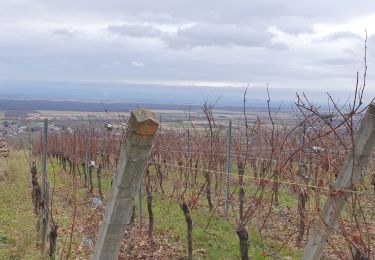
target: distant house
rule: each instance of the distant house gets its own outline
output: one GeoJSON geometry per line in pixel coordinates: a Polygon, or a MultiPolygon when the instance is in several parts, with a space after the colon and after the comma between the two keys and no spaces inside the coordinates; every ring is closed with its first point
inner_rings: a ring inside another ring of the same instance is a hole
{"type": "Polygon", "coordinates": [[[27,129],[27,127],[25,126],[21,126],[19,128],[18,126],[18,131],[19,135],[20,133],[24,133],[27,129]]]}
{"type": "Polygon", "coordinates": [[[107,124],[107,122],[104,126],[106,131],[112,131],[113,129],[113,125],[111,124],[107,124]]]}
{"type": "Polygon", "coordinates": [[[58,132],[63,128],[56,126],[51,126],[50,129],[52,132],[58,132]]]}

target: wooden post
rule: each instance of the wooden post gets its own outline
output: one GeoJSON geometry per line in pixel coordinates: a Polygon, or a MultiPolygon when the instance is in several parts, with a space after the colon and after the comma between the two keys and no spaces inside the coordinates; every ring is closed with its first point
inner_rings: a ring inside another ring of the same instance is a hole
{"type": "Polygon", "coordinates": [[[117,256],[122,238],[131,216],[135,197],[138,190],[149,159],[151,154],[151,150],[155,134],[158,128],[158,122],[155,114],[145,109],[139,109],[132,112],[128,124],[127,131],[122,144],[121,148],[119,164],[113,182],[109,199],[96,243],[94,254],[92,259],[97,260],[108,260],[117,259],[117,256]]]}
{"type": "MultiPolygon", "coordinates": [[[[366,113],[362,121],[354,142],[354,146],[350,149],[346,160],[334,184],[334,189],[339,190],[353,190],[353,186],[359,179],[361,171],[366,165],[370,154],[375,143],[375,102],[370,104],[366,113]]],[[[309,239],[305,248],[303,258],[305,260],[313,260],[320,259],[323,250],[328,238],[329,234],[334,227],[336,221],[344,207],[345,201],[351,194],[350,192],[341,191],[333,193],[327,200],[321,215],[321,221],[315,229],[309,239]]]]}

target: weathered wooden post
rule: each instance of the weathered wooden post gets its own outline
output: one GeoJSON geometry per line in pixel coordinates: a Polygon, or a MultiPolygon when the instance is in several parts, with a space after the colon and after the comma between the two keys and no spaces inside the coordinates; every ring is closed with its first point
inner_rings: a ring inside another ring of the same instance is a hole
{"type": "Polygon", "coordinates": [[[158,126],[156,115],[150,111],[143,109],[139,109],[132,112],[129,120],[126,134],[121,148],[119,164],[114,178],[108,203],[106,207],[105,213],[97,240],[93,257],[94,260],[108,260],[117,259],[117,256],[126,226],[128,225],[131,215],[135,196],[140,186],[141,180],[144,174],[151,152],[153,142],[158,126]]]}
{"type": "Polygon", "coordinates": [[[315,229],[309,239],[304,251],[303,260],[313,260],[320,259],[329,234],[334,227],[336,221],[344,207],[345,201],[351,194],[350,192],[345,192],[345,190],[353,190],[353,186],[359,179],[361,171],[366,165],[370,154],[375,143],[375,101],[369,107],[362,121],[353,146],[349,151],[347,158],[334,184],[334,189],[338,191],[331,195],[327,200],[321,215],[321,221],[315,229]]]}

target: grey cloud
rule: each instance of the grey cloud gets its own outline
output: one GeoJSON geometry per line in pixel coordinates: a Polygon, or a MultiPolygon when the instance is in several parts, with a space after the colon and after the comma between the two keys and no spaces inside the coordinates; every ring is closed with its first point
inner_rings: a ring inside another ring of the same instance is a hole
{"type": "Polygon", "coordinates": [[[347,0],[326,1],[326,0],[307,1],[285,0],[281,1],[267,0],[250,1],[246,0],[219,1],[215,0],[197,1],[185,1],[167,0],[163,1],[145,0],[132,1],[114,0],[103,1],[101,0],[67,0],[63,1],[57,0],[37,0],[28,2],[28,6],[42,6],[51,10],[58,11],[62,11],[81,14],[84,13],[97,14],[103,16],[112,16],[121,17],[138,16],[143,13],[149,13],[154,15],[145,15],[150,19],[161,18],[164,14],[173,16],[174,21],[188,21],[193,20],[199,22],[222,22],[235,21],[239,23],[246,21],[254,17],[260,17],[266,19],[272,19],[276,17],[291,16],[303,17],[308,18],[312,21],[317,18],[321,21],[338,21],[349,18],[372,14],[375,7],[375,2],[371,0],[364,0],[359,4],[355,2],[347,0]]]}
{"type": "Polygon", "coordinates": [[[354,40],[364,40],[364,38],[360,35],[351,32],[343,31],[339,31],[341,32],[336,32],[329,35],[324,38],[324,40],[328,40],[333,41],[345,39],[354,40]]]}
{"type": "MultiPolygon", "coordinates": [[[[304,39],[301,33],[314,34],[312,30],[314,24],[346,22],[353,18],[366,16],[375,13],[375,1],[364,1],[360,5],[356,2],[343,0],[328,1],[324,0],[308,1],[286,0],[281,1],[267,0],[250,1],[246,0],[220,1],[215,0],[195,1],[167,0],[163,1],[83,0],[41,0],[25,1],[21,4],[10,0],[6,0],[0,10],[0,78],[39,79],[109,80],[122,79],[227,81],[255,82],[261,84],[268,82],[278,87],[299,86],[310,88],[335,85],[337,80],[342,80],[339,87],[351,84],[353,72],[361,68],[363,44],[355,34],[340,32],[330,35],[325,41],[313,42],[304,39]],[[287,46],[267,30],[273,26],[287,34],[287,46]],[[181,26],[176,32],[165,31],[163,26],[181,26]],[[349,39],[351,43],[340,46],[339,39],[349,39]],[[295,38],[298,44],[289,44],[295,38]],[[118,62],[119,66],[113,66],[114,62],[118,62]]],[[[374,36],[369,38],[369,65],[374,56],[375,40],[374,36]]],[[[373,66],[369,66],[369,75],[373,74],[373,66]]]]}
{"type": "Polygon", "coordinates": [[[280,46],[272,42],[273,34],[267,32],[265,27],[261,28],[256,26],[252,27],[237,26],[232,24],[217,25],[211,24],[198,24],[191,27],[178,30],[176,36],[168,39],[169,44],[173,46],[183,46],[187,47],[202,46],[229,46],[233,45],[249,47],[264,47],[268,48],[277,47],[279,48],[280,46]]]}
{"type": "Polygon", "coordinates": [[[373,51],[375,54],[375,47],[372,46],[375,46],[375,34],[371,36],[369,36],[367,41],[370,48],[369,47],[369,51],[373,51]]]}
{"type": "Polygon", "coordinates": [[[305,17],[297,16],[280,16],[282,17],[277,17],[270,21],[271,24],[275,26],[280,30],[287,33],[292,34],[307,33],[311,33],[312,29],[313,21],[311,21],[311,19],[305,17]]]}
{"type": "Polygon", "coordinates": [[[160,12],[156,13],[149,10],[145,10],[145,11],[140,12],[138,16],[137,14],[137,18],[141,20],[146,21],[161,23],[174,23],[176,20],[176,18],[172,15],[168,13],[162,12],[160,12]]]}
{"type": "Polygon", "coordinates": [[[310,64],[313,64],[311,65],[318,64],[333,66],[348,66],[348,64],[352,64],[357,62],[358,61],[354,58],[356,57],[343,57],[341,58],[337,58],[321,59],[317,60],[310,64]]]}
{"type": "Polygon", "coordinates": [[[63,28],[59,28],[59,29],[52,30],[52,34],[58,35],[61,36],[69,37],[73,37],[78,36],[76,35],[80,32],[73,30],[71,30],[63,28]]]}
{"type": "Polygon", "coordinates": [[[267,32],[267,28],[261,25],[255,25],[251,27],[247,26],[238,26],[234,24],[223,24],[219,25],[209,24],[196,24],[189,27],[179,28],[176,33],[170,33],[162,31],[154,26],[150,25],[140,25],[136,24],[132,25],[126,24],[121,25],[112,25],[107,28],[110,32],[124,36],[131,37],[135,37],[158,38],[170,47],[179,49],[182,48],[192,48],[202,46],[219,46],[228,47],[233,46],[256,47],[260,47],[282,49],[286,49],[286,46],[281,43],[273,42],[272,40],[274,36],[272,33],[267,32]]]}
{"type": "Polygon", "coordinates": [[[373,35],[368,38],[367,46],[368,44],[368,54],[367,52],[368,58],[368,63],[370,68],[375,66],[375,35],[373,35]]]}
{"type": "Polygon", "coordinates": [[[163,34],[162,31],[151,25],[128,24],[122,24],[124,25],[112,25],[108,26],[107,30],[110,32],[130,37],[146,37],[150,38],[159,37],[163,34]]]}

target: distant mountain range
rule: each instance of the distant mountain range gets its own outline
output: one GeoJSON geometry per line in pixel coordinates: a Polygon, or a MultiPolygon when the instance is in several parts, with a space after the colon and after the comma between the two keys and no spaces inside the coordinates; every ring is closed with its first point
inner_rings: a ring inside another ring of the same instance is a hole
{"type": "MultiPolygon", "coordinates": [[[[102,111],[106,109],[112,111],[127,111],[141,106],[153,109],[187,109],[201,106],[206,100],[210,103],[216,103],[216,108],[239,109],[243,107],[243,98],[245,87],[217,87],[195,86],[151,85],[138,84],[83,82],[52,82],[34,81],[30,82],[16,81],[0,81],[0,110],[15,110],[19,109],[26,110],[65,110],[88,111],[102,111]]],[[[280,106],[289,108],[296,100],[296,93],[304,90],[270,88],[271,106],[276,107],[280,106]]],[[[263,87],[250,87],[247,92],[246,101],[247,107],[263,108],[267,106],[267,90],[263,87]]],[[[316,91],[309,90],[307,95],[311,101],[324,105],[327,101],[327,95],[322,90],[316,91]]],[[[346,92],[330,93],[337,99],[345,102],[350,95],[346,92]]],[[[373,95],[369,94],[365,98],[370,99],[373,95]]]]}

